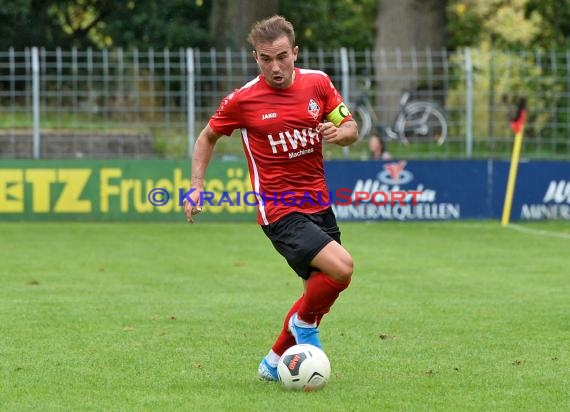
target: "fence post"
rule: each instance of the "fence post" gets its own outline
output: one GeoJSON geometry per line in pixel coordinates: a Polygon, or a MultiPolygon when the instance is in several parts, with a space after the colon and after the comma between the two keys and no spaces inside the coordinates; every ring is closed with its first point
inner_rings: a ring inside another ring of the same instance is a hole
{"type": "MultiPolygon", "coordinates": [[[[349,91],[350,89],[349,80],[350,82],[349,69],[348,53],[346,48],[342,47],[340,50],[341,67],[342,81],[342,95],[344,100],[348,103],[350,100],[349,91]]],[[[348,158],[350,150],[348,146],[343,146],[343,154],[345,158],[348,158]]]]}
{"type": "Polygon", "coordinates": [[[192,48],[187,48],[186,52],[187,68],[187,88],[188,92],[187,101],[187,121],[188,143],[188,156],[191,160],[195,141],[195,103],[194,86],[195,82],[194,75],[194,56],[192,48]]]}
{"type": "Polygon", "coordinates": [[[39,77],[40,73],[39,58],[39,51],[37,47],[32,47],[32,70],[33,92],[33,155],[34,159],[40,159],[40,108],[39,101],[40,103],[39,77]]]}
{"type": "Polygon", "coordinates": [[[472,119],[473,111],[473,69],[471,57],[471,52],[470,48],[465,48],[465,59],[466,81],[466,143],[466,158],[472,158],[473,134],[473,117],[472,119]]]}
{"type": "Polygon", "coordinates": [[[10,79],[10,107],[12,115],[12,119],[16,118],[15,117],[16,109],[16,80],[15,82],[16,76],[15,77],[16,69],[16,59],[14,47],[10,47],[9,52],[9,57],[10,79]]]}

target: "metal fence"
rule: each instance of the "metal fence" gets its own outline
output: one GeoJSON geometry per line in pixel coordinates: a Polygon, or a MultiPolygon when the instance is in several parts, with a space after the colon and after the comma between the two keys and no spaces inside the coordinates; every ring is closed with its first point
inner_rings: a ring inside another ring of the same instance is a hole
{"type": "MultiPolygon", "coordinates": [[[[248,81],[258,73],[250,51],[181,49],[177,50],[77,50],[30,49],[0,51],[0,158],[179,158],[188,156],[194,139],[223,96],[248,81]]],[[[466,49],[451,53],[444,50],[402,50],[360,51],[337,49],[300,52],[296,66],[323,70],[328,73],[347,101],[355,101],[365,94],[378,121],[389,125],[399,112],[398,101],[404,90],[411,90],[414,97],[438,103],[444,108],[449,128],[448,139],[441,145],[431,142],[404,144],[398,141],[388,142],[388,147],[396,156],[412,158],[435,158],[506,157],[510,155],[513,133],[508,123],[515,99],[523,97],[528,101],[529,117],[524,140],[523,156],[538,158],[570,158],[570,51],[559,52],[527,51],[512,53],[466,49]]],[[[329,157],[367,157],[367,142],[361,141],[346,151],[330,150],[329,157]]],[[[237,156],[241,149],[239,138],[221,140],[216,154],[222,156],[237,156]]]]}

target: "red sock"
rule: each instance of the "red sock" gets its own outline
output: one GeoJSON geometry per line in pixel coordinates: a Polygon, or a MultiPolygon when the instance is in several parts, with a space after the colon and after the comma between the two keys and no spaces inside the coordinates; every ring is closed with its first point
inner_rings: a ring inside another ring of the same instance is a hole
{"type": "Polygon", "coordinates": [[[301,296],[298,300],[294,302],[286,316],[284,322],[282,330],[280,334],[272,347],[272,349],[277,355],[281,356],[288,348],[292,346],[296,343],[294,338],[288,330],[289,319],[294,313],[298,311],[304,296],[301,296]]]}
{"type": "MultiPolygon", "coordinates": [[[[311,317],[312,321],[308,323],[316,322],[319,325],[323,317],[328,311],[342,290],[346,289],[349,285],[334,281],[327,276],[320,272],[315,272],[308,281],[307,286],[306,295],[310,295],[312,299],[317,299],[318,307],[320,308],[315,316],[311,317]],[[320,295],[324,297],[322,302],[318,301],[320,295]],[[322,282],[325,286],[319,286],[322,282]],[[322,279],[316,281],[313,279],[322,279]],[[313,291],[315,286],[317,290],[313,291]],[[324,300],[328,297],[328,300],[324,300]]],[[[289,320],[294,313],[298,312],[301,319],[307,322],[307,320],[300,314],[303,306],[307,306],[304,302],[307,296],[303,295],[293,303],[286,316],[280,333],[272,347],[273,352],[280,356],[290,347],[296,344],[294,337],[288,330],[289,320]]]]}
{"type": "Polygon", "coordinates": [[[319,315],[323,315],[327,313],[338,297],[341,292],[348,287],[349,283],[341,283],[332,279],[322,272],[314,272],[306,283],[305,293],[297,312],[300,319],[308,323],[315,323],[319,319],[319,315]]]}

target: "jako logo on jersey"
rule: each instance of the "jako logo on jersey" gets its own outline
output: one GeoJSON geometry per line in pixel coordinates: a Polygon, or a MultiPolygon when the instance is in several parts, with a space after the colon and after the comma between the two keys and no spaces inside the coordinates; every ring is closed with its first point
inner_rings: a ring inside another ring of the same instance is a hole
{"type": "Polygon", "coordinates": [[[378,174],[378,178],[381,182],[392,185],[400,185],[405,184],[409,182],[413,179],[413,174],[410,172],[404,169],[407,163],[403,161],[389,163],[384,165],[384,170],[378,174]]]}
{"type": "Polygon", "coordinates": [[[307,110],[308,110],[309,114],[315,119],[318,119],[320,111],[320,108],[316,101],[312,99],[310,99],[307,110]]]}
{"type": "Polygon", "coordinates": [[[267,137],[273,153],[283,152],[287,152],[290,150],[297,150],[298,147],[304,148],[308,145],[313,146],[320,141],[319,133],[310,127],[309,129],[286,131],[278,133],[278,138],[273,136],[272,134],[267,135],[267,137]]]}
{"type": "Polygon", "coordinates": [[[275,118],[277,118],[277,113],[273,112],[274,113],[268,113],[264,114],[261,116],[261,120],[265,120],[275,118]]]}

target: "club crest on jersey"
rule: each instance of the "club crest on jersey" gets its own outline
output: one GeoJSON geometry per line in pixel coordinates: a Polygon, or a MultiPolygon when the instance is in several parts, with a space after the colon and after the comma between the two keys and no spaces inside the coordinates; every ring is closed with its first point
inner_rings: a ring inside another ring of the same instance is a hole
{"type": "Polygon", "coordinates": [[[320,109],[319,105],[312,99],[310,99],[308,106],[308,111],[309,113],[315,120],[318,119],[319,115],[320,109]]]}

